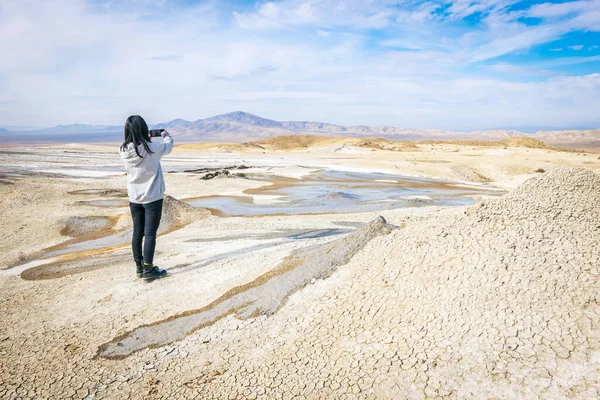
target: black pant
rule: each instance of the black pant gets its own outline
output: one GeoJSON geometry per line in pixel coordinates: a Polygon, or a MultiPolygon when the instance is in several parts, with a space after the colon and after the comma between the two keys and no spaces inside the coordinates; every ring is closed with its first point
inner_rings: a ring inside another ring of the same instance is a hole
{"type": "Polygon", "coordinates": [[[133,222],[133,230],[132,245],[134,261],[142,261],[148,264],[153,264],[153,260],[156,243],[156,235],[160,222],[162,214],[163,199],[161,199],[147,204],[129,203],[133,222]],[[142,255],[142,240],[144,236],[145,238],[142,255]]]}

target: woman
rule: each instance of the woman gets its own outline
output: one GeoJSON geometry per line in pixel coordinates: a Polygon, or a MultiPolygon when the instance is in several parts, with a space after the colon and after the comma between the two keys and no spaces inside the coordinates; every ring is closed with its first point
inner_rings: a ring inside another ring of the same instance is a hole
{"type": "Polygon", "coordinates": [[[152,142],[147,125],[143,118],[134,114],[127,119],[124,130],[124,141],[120,148],[120,155],[125,164],[127,173],[127,187],[130,203],[129,203],[134,226],[132,241],[133,256],[136,264],[137,276],[146,279],[158,278],[166,275],[166,271],[157,267],[153,263],[157,232],[161,217],[165,186],[160,159],[172,151],[173,141],[168,132],[162,131],[162,141],[152,142]],[[142,240],[145,236],[145,239],[142,252],[142,240]]]}

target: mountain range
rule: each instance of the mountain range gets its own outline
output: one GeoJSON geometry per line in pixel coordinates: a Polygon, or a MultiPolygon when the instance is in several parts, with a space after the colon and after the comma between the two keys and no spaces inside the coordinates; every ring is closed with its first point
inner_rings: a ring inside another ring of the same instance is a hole
{"type": "MultiPolygon", "coordinates": [[[[532,135],[511,129],[499,129],[480,131],[462,132],[428,129],[416,129],[385,126],[368,126],[364,125],[346,126],[322,122],[302,121],[275,121],[245,112],[238,111],[193,121],[178,119],[150,126],[151,129],[164,128],[177,137],[178,141],[189,142],[243,142],[259,140],[282,135],[307,134],[331,136],[380,137],[392,140],[500,140],[512,137],[525,136],[541,140],[549,144],[573,147],[600,147],[600,130],[539,131],[532,135]]],[[[70,125],[61,125],[51,128],[23,131],[0,129],[0,136],[18,141],[63,142],[117,142],[122,140],[123,126],[72,124],[70,125]]]]}

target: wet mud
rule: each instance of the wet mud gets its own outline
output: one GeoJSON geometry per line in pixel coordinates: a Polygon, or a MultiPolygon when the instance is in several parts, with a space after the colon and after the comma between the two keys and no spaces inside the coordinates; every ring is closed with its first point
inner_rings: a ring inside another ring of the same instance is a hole
{"type": "Polygon", "coordinates": [[[75,247],[80,246],[84,243],[94,243],[101,240],[109,240],[105,239],[115,234],[114,228],[118,222],[120,215],[103,217],[104,216],[74,217],[68,218],[63,221],[63,227],[60,234],[71,238],[58,244],[43,249],[35,252],[21,259],[13,265],[9,265],[8,269],[17,267],[38,259],[48,258],[59,255],[73,252],[78,250],[71,250],[75,247]],[[93,229],[93,225],[98,222],[89,222],[92,221],[99,221],[100,229],[93,229]],[[88,223],[87,227],[84,221],[88,223]]]}
{"type": "Polygon", "coordinates": [[[80,257],[69,260],[61,260],[27,269],[21,273],[21,278],[25,280],[43,280],[54,279],[87,272],[112,266],[123,261],[123,254],[117,254],[105,255],[101,258],[93,257],[91,253],[88,262],[82,263],[80,257]]]}
{"type": "Polygon", "coordinates": [[[270,185],[244,190],[245,196],[209,196],[186,199],[187,204],[219,211],[222,216],[240,216],[255,217],[269,215],[290,215],[319,214],[376,211],[391,209],[437,205],[472,205],[476,196],[492,196],[504,194],[502,191],[479,185],[462,185],[455,182],[429,179],[423,179],[379,173],[361,173],[326,170],[322,170],[301,179],[283,178],[271,178],[270,185]],[[276,201],[270,204],[261,204],[253,201],[254,195],[274,197],[276,201]]]}
{"type": "MultiPolygon", "coordinates": [[[[34,260],[61,256],[59,260],[27,269],[20,274],[22,278],[28,280],[53,279],[106,267],[112,265],[112,261],[104,262],[94,262],[90,264],[82,264],[81,259],[86,258],[90,259],[94,256],[111,252],[129,246],[131,242],[132,227],[128,226],[118,230],[114,230],[121,215],[105,217],[108,222],[100,229],[92,232],[79,235],[57,245],[46,248],[19,263],[21,265],[34,260]]],[[[205,218],[209,215],[208,211],[192,207],[167,195],[163,204],[163,217],[158,232],[159,236],[165,235],[180,229],[197,219],[205,218]]],[[[73,217],[72,221],[82,222],[94,217],[73,217]]]]}
{"type": "Polygon", "coordinates": [[[97,356],[109,359],[122,359],[142,349],[160,347],[179,340],[196,331],[232,314],[241,319],[253,318],[262,315],[272,315],[283,306],[290,295],[304,287],[316,279],[325,279],[340,266],[345,264],[372,239],[378,236],[389,234],[393,229],[381,216],[363,227],[343,237],[327,243],[311,246],[294,251],[272,270],[249,283],[232,289],[210,304],[200,309],[188,311],[149,325],[141,326],[116,338],[112,341],[100,346],[97,356]]]}

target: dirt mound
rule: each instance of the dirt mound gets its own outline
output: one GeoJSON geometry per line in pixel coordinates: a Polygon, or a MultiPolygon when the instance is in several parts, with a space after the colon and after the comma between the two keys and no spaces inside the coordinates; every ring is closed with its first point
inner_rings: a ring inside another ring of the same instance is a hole
{"type": "Polygon", "coordinates": [[[600,287],[600,226],[600,176],[585,169],[556,169],[530,179],[513,192],[500,199],[484,201],[468,210],[465,215],[445,219],[431,218],[390,235],[395,247],[381,259],[363,260],[380,266],[373,268],[357,268],[358,287],[371,288],[377,280],[389,283],[390,287],[378,291],[376,304],[383,308],[382,315],[363,327],[377,337],[385,337],[386,320],[397,321],[390,332],[399,342],[384,347],[385,351],[398,352],[390,360],[403,366],[394,370],[393,382],[400,387],[413,387],[404,396],[418,395],[420,386],[428,397],[445,396],[488,398],[501,393],[503,398],[596,398],[595,382],[599,380],[597,350],[600,346],[600,303],[597,298],[600,287]],[[403,307],[399,310],[393,307],[398,303],[403,307]]]}
{"type": "Polygon", "coordinates": [[[513,193],[500,200],[486,200],[462,214],[436,215],[420,220],[379,239],[370,251],[358,252],[344,268],[344,279],[335,276],[313,291],[307,288],[300,299],[268,320],[259,320],[222,340],[223,327],[200,335],[183,348],[198,356],[215,357],[225,351],[236,355],[236,362],[226,358],[227,371],[201,387],[207,398],[219,398],[268,385],[268,377],[282,383],[266,392],[268,396],[277,397],[285,393],[302,397],[342,398],[350,389],[358,398],[598,398],[600,323],[600,265],[598,203],[600,184],[598,176],[586,170],[554,170],[531,179],[513,193]],[[243,382],[258,379],[248,388],[243,382]],[[199,340],[212,341],[201,348],[199,340]],[[292,379],[298,379],[302,384],[295,386],[292,379]],[[325,396],[321,387],[330,388],[325,396]]]}
{"type": "Polygon", "coordinates": [[[211,215],[208,210],[191,206],[168,195],[165,195],[163,205],[161,222],[158,233],[162,233],[173,230],[188,224],[198,219],[206,218],[211,215]]]}
{"type": "Polygon", "coordinates": [[[357,201],[359,198],[359,196],[351,193],[341,192],[330,192],[324,195],[318,197],[322,200],[325,201],[357,201]]]}
{"type": "Polygon", "coordinates": [[[529,148],[550,149],[554,149],[554,148],[539,140],[525,137],[515,137],[513,138],[507,139],[497,142],[500,146],[501,145],[508,147],[524,147],[529,148]]]}
{"type": "Polygon", "coordinates": [[[464,165],[458,165],[451,168],[451,169],[459,179],[472,182],[476,182],[481,183],[490,182],[490,179],[484,175],[478,172],[471,167],[464,165]]]}
{"type": "Polygon", "coordinates": [[[288,150],[312,148],[335,146],[334,152],[352,152],[352,147],[357,148],[394,151],[414,151],[419,149],[414,143],[406,141],[399,141],[376,138],[335,137],[327,136],[305,135],[284,135],[256,142],[246,143],[246,145],[254,145],[269,150],[288,150]]]}
{"type": "Polygon", "coordinates": [[[332,145],[341,144],[348,140],[345,138],[310,135],[283,135],[255,142],[245,143],[248,146],[259,146],[262,148],[270,150],[289,150],[313,147],[331,146],[332,145]]]}
{"type": "Polygon", "coordinates": [[[540,140],[524,137],[516,137],[498,141],[472,140],[424,140],[418,141],[392,140],[376,137],[366,137],[360,138],[356,137],[305,135],[283,135],[257,141],[241,143],[225,143],[221,144],[213,143],[203,143],[185,144],[178,146],[183,149],[198,150],[219,150],[236,151],[259,150],[293,150],[333,146],[339,151],[351,146],[369,149],[392,151],[419,151],[418,144],[451,144],[465,146],[490,147],[521,147],[554,150],[560,150],[546,144],[540,140]]]}
{"type": "Polygon", "coordinates": [[[543,149],[561,151],[568,151],[570,150],[559,149],[548,145],[540,140],[524,137],[514,137],[509,139],[499,140],[492,140],[488,141],[484,140],[471,140],[467,139],[445,140],[430,140],[418,141],[415,143],[426,144],[450,144],[462,146],[487,147],[519,147],[543,149]]]}
{"type": "Polygon", "coordinates": [[[198,143],[193,143],[179,144],[174,146],[178,149],[191,150],[224,152],[241,151],[264,150],[264,148],[259,145],[255,144],[251,142],[247,143],[226,143],[204,142],[198,143]]]}
{"type": "Polygon", "coordinates": [[[592,223],[599,220],[600,212],[600,176],[587,169],[554,169],[528,180],[513,192],[499,199],[479,204],[477,208],[470,210],[482,219],[497,218],[517,220],[536,220],[548,224],[555,224],[559,221],[566,220],[576,221],[580,223],[592,223]]]}
{"type": "Polygon", "coordinates": [[[370,139],[355,139],[354,146],[379,150],[396,151],[417,151],[420,149],[413,142],[396,140],[389,140],[378,138],[372,138],[370,139]]]}
{"type": "Polygon", "coordinates": [[[60,233],[65,236],[75,237],[93,233],[111,225],[111,221],[108,217],[96,216],[83,217],[79,216],[73,216],[59,221],[59,224],[63,226],[60,233]]]}
{"type": "Polygon", "coordinates": [[[419,140],[391,140],[378,137],[325,136],[313,135],[302,135],[283,135],[257,141],[241,143],[194,143],[177,145],[182,149],[209,151],[221,151],[292,150],[333,146],[337,146],[338,151],[344,150],[348,146],[352,146],[378,150],[395,151],[419,151],[419,145],[449,144],[460,146],[485,147],[522,147],[536,149],[541,149],[570,152],[574,150],[554,147],[540,140],[529,137],[514,137],[502,140],[443,139],[419,140]]]}

